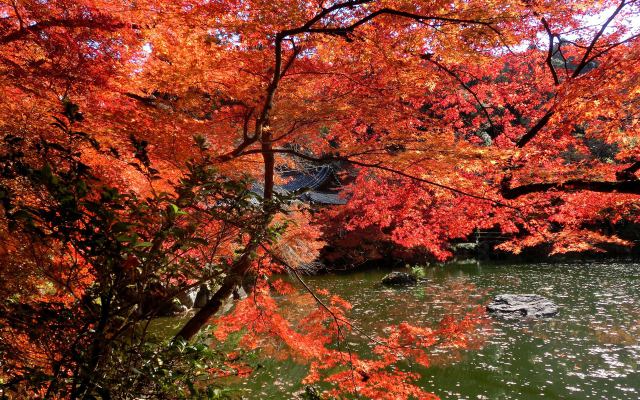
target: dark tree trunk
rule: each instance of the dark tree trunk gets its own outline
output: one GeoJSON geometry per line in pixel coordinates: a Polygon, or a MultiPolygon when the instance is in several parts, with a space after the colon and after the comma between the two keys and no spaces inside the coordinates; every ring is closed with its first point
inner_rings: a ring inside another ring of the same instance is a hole
{"type": "Polygon", "coordinates": [[[246,272],[251,264],[251,254],[255,251],[256,245],[249,245],[242,256],[234,265],[230,272],[223,281],[222,285],[215,293],[209,301],[191,318],[175,336],[174,340],[180,338],[188,341],[192,339],[221,308],[224,302],[233,292],[235,286],[241,282],[243,276],[246,272]]]}

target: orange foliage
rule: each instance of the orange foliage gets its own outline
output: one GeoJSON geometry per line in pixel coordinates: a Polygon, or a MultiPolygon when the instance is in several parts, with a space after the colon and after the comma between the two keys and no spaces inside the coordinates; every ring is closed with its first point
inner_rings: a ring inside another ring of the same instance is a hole
{"type": "MultiPolygon", "coordinates": [[[[84,114],[83,129],[94,135],[102,151],[87,145],[76,150],[103,182],[144,196],[168,190],[184,175],[187,160],[204,157],[223,175],[233,179],[249,177],[265,185],[265,197],[255,196],[269,216],[253,236],[219,221],[198,225],[206,238],[220,238],[215,260],[196,252],[187,255],[227,269],[219,276],[243,278],[250,264],[258,277],[284,271],[283,263],[293,270],[314,260],[325,241],[304,206],[272,207],[273,175],[277,168],[313,162],[342,162],[358,175],[346,191],[351,198],[346,206],[328,211],[329,218],[346,231],[368,230],[399,247],[425,250],[441,261],[451,256],[450,241],[468,237],[475,229],[494,229],[513,237],[499,248],[514,253],[545,243],[553,253],[600,251],[607,245],[632,246],[631,242],[615,235],[616,222],[639,223],[640,163],[640,63],[639,2],[626,0],[585,1],[375,0],[317,1],[295,0],[191,1],[13,0],[0,2],[0,132],[17,133],[35,145],[42,138],[62,143],[49,126],[61,100],[72,99],[84,114]],[[144,140],[157,175],[153,180],[131,164],[136,160],[128,137],[144,140]]],[[[318,372],[351,365],[325,378],[338,385],[334,394],[357,392],[370,398],[431,398],[414,384],[415,374],[387,368],[405,356],[427,365],[424,351],[385,351],[409,344],[424,349],[441,340],[452,346],[466,346],[466,333],[476,324],[477,316],[455,322],[445,319],[437,330],[401,324],[376,349],[378,359],[346,359],[345,351],[328,348],[337,329],[346,329],[347,302],[335,297],[300,320],[298,330],[282,315],[261,278],[254,295],[238,303],[234,313],[217,319],[219,339],[245,328],[245,346],[269,346],[278,357],[274,339],[286,343],[287,355],[312,362],[309,382],[319,378],[318,372]]],[[[54,258],[66,251],[39,248],[10,234],[2,213],[0,257],[8,267],[0,271],[2,296],[68,302],[92,283],[82,267],[69,276],[66,266],[83,261],[54,258]],[[69,281],[74,289],[63,292],[40,290],[47,279],[37,265],[57,264],[56,281],[69,281]]],[[[309,305],[309,297],[296,297],[286,284],[273,282],[277,292],[309,305]]],[[[176,271],[173,281],[193,283],[194,271],[176,271]]],[[[15,188],[25,204],[39,201],[31,192],[15,188]]]]}

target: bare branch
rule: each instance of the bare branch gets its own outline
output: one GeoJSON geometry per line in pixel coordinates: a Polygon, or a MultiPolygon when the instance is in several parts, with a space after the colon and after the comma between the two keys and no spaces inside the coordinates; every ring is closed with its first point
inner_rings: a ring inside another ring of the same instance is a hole
{"type": "Polygon", "coordinates": [[[124,23],[117,22],[107,23],[94,19],[53,19],[32,24],[21,28],[0,38],[0,45],[6,44],[23,39],[28,35],[38,33],[45,29],[54,27],[75,28],[89,28],[110,31],[125,27],[124,23]]]}
{"type": "Polygon", "coordinates": [[[598,52],[588,59],[587,64],[592,61],[599,58],[600,57],[604,54],[617,47],[624,44],[629,43],[636,39],[640,38],[640,33],[633,35],[624,40],[617,42],[606,47],[602,50],[598,52]]]}
{"type": "Polygon", "coordinates": [[[421,58],[428,61],[432,63],[440,69],[445,72],[456,80],[466,91],[472,95],[476,102],[480,107],[488,122],[493,132],[497,133],[496,128],[486,107],[482,103],[476,93],[456,74],[450,69],[433,59],[432,54],[426,54],[421,56],[421,58]]]}
{"type": "Polygon", "coordinates": [[[522,148],[528,143],[544,128],[551,118],[555,113],[555,110],[551,107],[545,114],[527,133],[520,138],[516,144],[517,147],[522,148]]]}
{"type": "MultiPolygon", "coordinates": [[[[357,166],[378,169],[422,183],[441,188],[457,194],[489,202],[495,205],[512,209],[519,210],[518,208],[497,200],[468,192],[460,189],[408,174],[402,171],[386,166],[381,163],[371,163],[352,159],[350,156],[335,156],[331,155],[320,157],[310,156],[292,149],[275,148],[270,150],[273,153],[288,154],[310,161],[320,163],[332,161],[344,161],[357,166]]],[[[262,150],[249,150],[239,154],[238,156],[260,153],[262,153],[262,150]]]]}
{"type": "Polygon", "coordinates": [[[603,193],[619,193],[640,195],[640,180],[607,181],[570,180],[563,182],[537,183],[523,185],[512,188],[510,186],[510,179],[505,179],[502,183],[501,193],[505,199],[515,199],[524,195],[534,193],[547,192],[553,190],[565,192],[572,192],[582,190],[603,193]]]}
{"type": "Polygon", "coordinates": [[[630,165],[630,166],[616,173],[616,178],[618,181],[631,180],[636,180],[638,179],[635,173],[640,170],[640,160],[638,160],[630,165]]]}
{"type": "Polygon", "coordinates": [[[594,37],[585,52],[580,62],[574,71],[572,77],[574,78],[578,76],[582,71],[589,61],[589,57],[601,36],[602,36],[609,24],[611,23],[624,7],[627,3],[626,0],[622,0],[618,7],[616,9],[603,24],[598,32],[594,37]]]}
{"type": "MultiPolygon", "coordinates": [[[[559,85],[559,79],[552,62],[552,58],[554,53],[553,49],[554,45],[554,40],[557,35],[553,34],[546,19],[543,17],[541,20],[549,39],[548,50],[546,60],[549,69],[553,77],[554,83],[555,85],[559,85]]],[[[560,42],[558,45],[560,46],[560,42]]]]}

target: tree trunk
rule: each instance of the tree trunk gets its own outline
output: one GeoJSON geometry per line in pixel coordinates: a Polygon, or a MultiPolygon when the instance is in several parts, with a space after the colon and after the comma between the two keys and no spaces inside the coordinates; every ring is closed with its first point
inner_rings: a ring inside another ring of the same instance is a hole
{"type": "MultiPolygon", "coordinates": [[[[180,338],[188,341],[192,339],[222,307],[223,303],[228,297],[232,295],[234,288],[239,284],[251,265],[252,255],[257,249],[260,243],[252,237],[248,245],[240,259],[233,265],[228,274],[223,281],[222,285],[213,296],[185,325],[175,336],[174,340],[180,338]]],[[[262,145],[264,164],[264,179],[265,183],[264,187],[263,204],[265,216],[265,221],[262,227],[262,231],[256,236],[261,236],[264,231],[268,226],[274,212],[271,203],[273,197],[274,181],[274,171],[275,161],[269,134],[266,130],[262,137],[262,145]]]]}
{"type": "MultiPolygon", "coordinates": [[[[214,315],[220,310],[225,299],[232,295],[235,286],[239,284],[251,265],[253,255],[260,244],[255,237],[261,237],[266,230],[275,212],[272,202],[274,191],[274,180],[275,158],[273,151],[271,130],[269,124],[269,119],[274,97],[281,77],[282,61],[282,43],[283,37],[280,33],[276,39],[275,52],[275,62],[274,75],[267,91],[267,95],[260,117],[256,122],[255,137],[260,138],[264,169],[263,211],[265,218],[260,231],[251,238],[241,257],[232,267],[223,281],[222,285],[207,304],[196,313],[175,336],[174,340],[180,338],[191,340],[208,321],[214,315]]],[[[285,70],[295,58],[297,51],[293,55],[285,70]]]]}
{"type": "Polygon", "coordinates": [[[252,242],[245,250],[243,255],[234,265],[228,275],[224,279],[221,287],[217,290],[213,296],[183,327],[175,336],[174,340],[181,338],[187,341],[191,340],[221,308],[224,302],[232,293],[235,286],[241,282],[242,278],[251,264],[251,254],[256,250],[257,245],[252,242]]]}

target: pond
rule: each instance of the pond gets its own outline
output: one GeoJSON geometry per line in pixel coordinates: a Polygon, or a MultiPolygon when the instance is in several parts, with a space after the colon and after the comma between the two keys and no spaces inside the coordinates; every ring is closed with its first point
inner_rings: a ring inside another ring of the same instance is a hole
{"type": "MultiPolygon", "coordinates": [[[[475,305],[484,305],[493,295],[501,293],[536,293],[548,297],[560,306],[560,315],[548,319],[517,322],[493,319],[482,334],[484,341],[480,348],[441,356],[434,354],[432,367],[419,370],[423,377],[419,382],[421,386],[445,399],[640,399],[640,263],[602,262],[514,265],[450,265],[426,268],[424,281],[415,286],[396,289],[385,288],[378,283],[387,271],[370,271],[347,274],[307,277],[306,281],[312,288],[324,288],[350,301],[353,305],[350,316],[360,328],[373,333],[381,333],[385,326],[405,321],[434,325],[444,314],[459,313],[475,305]]],[[[300,381],[306,374],[306,367],[292,363],[266,360],[249,380],[240,383],[242,396],[248,399],[289,399],[301,388],[300,381]]]]}
{"type": "MultiPolygon", "coordinates": [[[[598,399],[619,400],[640,399],[640,262],[588,262],[520,264],[453,264],[424,268],[424,279],[414,286],[399,288],[386,288],[379,283],[388,270],[372,270],[347,274],[306,277],[305,281],[314,289],[327,289],[351,302],[353,306],[349,316],[357,326],[372,335],[383,335],[385,327],[405,321],[418,325],[434,326],[445,315],[459,315],[477,306],[485,306],[494,295],[502,293],[537,293],[554,301],[561,308],[558,315],[548,319],[512,321],[491,318],[479,335],[479,348],[451,352],[437,351],[432,354],[430,368],[416,367],[422,377],[418,385],[444,399],[598,399]]],[[[250,378],[230,382],[243,399],[292,399],[304,387],[299,383],[307,374],[307,367],[293,362],[263,358],[258,361],[260,366],[250,378]]],[[[350,344],[357,352],[368,348],[360,338],[350,338],[350,344]]]]}

